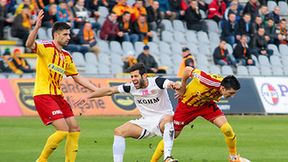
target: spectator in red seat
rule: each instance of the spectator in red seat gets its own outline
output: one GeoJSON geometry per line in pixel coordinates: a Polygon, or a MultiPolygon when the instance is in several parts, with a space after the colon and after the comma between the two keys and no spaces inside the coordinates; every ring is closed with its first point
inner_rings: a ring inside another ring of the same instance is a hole
{"type": "Polygon", "coordinates": [[[157,1],[153,1],[151,6],[147,7],[147,21],[149,24],[151,28],[151,30],[156,31],[159,29],[161,30],[159,31],[163,31],[165,27],[163,23],[161,23],[162,19],[161,14],[159,7],[159,2],[157,1]]]}
{"type": "Polygon", "coordinates": [[[198,1],[196,0],[191,0],[190,3],[190,5],[185,12],[185,16],[184,21],[185,19],[187,27],[189,30],[202,31],[200,30],[207,32],[207,26],[200,13],[200,11],[198,5],[198,1]]]}
{"type": "Polygon", "coordinates": [[[152,32],[146,19],[146,15],[140,15],[140,16],[136,22],[134,22],[133,27],[134,33],[138,35],[139,37],[139,41],[144,41],[142,42],[146,43],[152,40],[153,33],[152,32]]]}
{"type": "Polygon", "coordinates": [[[124,33],[119,30],[118,22],[117,21],[117,17],[116,13],[112,12],[106,19],[100,31],[100,38],[104,40],[115,41],[120,41],[120,43],[123,39],[124,33]]]}
{"type": "Polygon", "coordinates": [[[217,23],[221,20],[222,20],[226,9],[226,5],[223,0],[214,0],[209,4],[208,9],[208,16],[206,16],[210,19],[211,19],[215,20],[217,23]]]}
{"type": "Polygon", "coordinates": [[[233,51],[233,54],[238,64],[246,66],[247,65],[255,65],[255,61],[252,58],[252,56],[250,52],[250,49],[247,42],[247,37],[246,35],[242,35],[240,41],[241,42],[238,42],[233,51]]]}

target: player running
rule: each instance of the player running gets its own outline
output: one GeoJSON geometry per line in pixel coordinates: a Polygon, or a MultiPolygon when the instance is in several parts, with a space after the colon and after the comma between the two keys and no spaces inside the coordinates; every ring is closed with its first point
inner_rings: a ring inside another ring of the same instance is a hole
{"type": "Polygon", "coordinates": [[[57,147],[60,142],[66,138],[66,144],[65,148],[66,152],[65,162],[74,162],[78,151],[78,142],[80,134],[80,128],[76,120],[75,120],[73,112],[69,104],[64,100],[62,92],[60,88],[60,82],[64,75],[73,77],[74,81],[91,90],[95,90],[98,89],[87,80],[79,76],[75,65],[69,53],[62,48],[67,45],[70,39],[70,26],[64,22],[56,22],[52,28],[52,32],[53,40],[51,41],[35,42],[39,28],[41,27],[41,22],[44,16],[43,9],[38,14],[35,27],[27,38],[26,46],[34,51],[37,55],[36,74],[34,92],[34,100],[36,109],[41,119],[45,125],[53,125],[56,130],[48,139],[37,161],[38,162],[47,162],[50,155],[57,147]]]}
{"type": "Polygon", "coordinates": [[[101,88],[94,92],[90,94],[79,99],[75,104],[79,103],[84,104],[88,99],[101,97],[106,96],[110,96],[114,94],[121,93],[129,93],[134,96],[134,101],[136,105],[139,110],[142,117],[138,119],[129,121],[118,127],[114,130],[114,134],[113,153],[114,162],[123,162],[123,158],[125,150],[125,138],[131,137],[139,140],[145,138],[155,136],[163,136],[164,162],[178,162],[171,157],[171,153],[174,139],[173,114],[174,114],[172,105],[168,95],[167,88],[176,89],[180,89],[180,84],[177,84],[167,79],[156,77],[151,77],[147,78],[146,70],[143,64],[136,64],[130,68],[130,72],[132,83],[129,83],[113,87],[109,87],[101,88]]]}
{"type": "MultiPolygon", "coordinates": [[[[173,118],[174,122],[175,134],[175,138],[181,133],[182,129],[196,118],[200,116],[211,122],[219,128],[223,134],[229,151],[229,162],[241,162],[241,159],[245,159],[237,155],[236,146],[236,136],[226,118],[223,113],[218,107],[214,101],[219,101],[223,95],[226,98],[233,97],[237,92],[240,88],[240,83],[234,76],[230,75],[224,78],[218,75],[208,74],[201,70],[190,67],[186,67],[184,73],[182,77],[181,89],[176,92],[176,98],[179,98],[178,104],[173,118]],[[187,86],[186,85],[187,80],[189,77],[193,78],[187,86]]],[[[163,147],[163,141],[160,141],[152,157],[151,162],[157,162],[162,155],[163,147]]]]}

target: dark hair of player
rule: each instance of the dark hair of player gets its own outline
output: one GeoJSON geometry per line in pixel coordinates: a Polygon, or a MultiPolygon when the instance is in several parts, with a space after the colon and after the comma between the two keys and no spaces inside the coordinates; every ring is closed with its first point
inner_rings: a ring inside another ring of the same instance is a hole
{"type": "Polygon", "coordinates": [[[235,90],[239,90],[240,88],[240,83],[236,77],[232,75],[229,75],[227,76],[222,80],[221,85],[224,86],[225,89],[231,89],[231,88],[235,90]]]}
{"type": "Polygon", "coordinates": [[[55,22],[52,28],[52,36],[54,40],[54,33],[60,31],[64,30],[68,30],[71,29],[71,26],[69,25],[65,22],[55,22]]]}
{"type": "Polygon", "coordinates": [[[139,73],[141,76],[146,73],[146,69],[144,64],[142,63],[138,63],[134,65],[129,68],[129,72],[133,72],[134,71],[139,70],[139,73]]]}

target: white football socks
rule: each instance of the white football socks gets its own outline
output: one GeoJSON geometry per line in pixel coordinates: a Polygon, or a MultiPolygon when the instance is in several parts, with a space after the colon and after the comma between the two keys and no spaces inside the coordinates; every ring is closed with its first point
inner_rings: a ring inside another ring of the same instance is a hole
{"type": "Polygon", "coordinates": [[[114,137],[113,150],[113,154],[114,162],[123,162],[123,158],[125,150],[125,139],[124,137],[115,135],[114,137]]]}
{"type": "Polygon", "coordinates": [[[170,123],[166,123],[164,126],[163,140],[164,142],[164,159],[165,159],[169,156],[171,156],[172,149],[173,145],[175,132],[174,130],[174,126],[172,122],[168,122],[170,123]]]}

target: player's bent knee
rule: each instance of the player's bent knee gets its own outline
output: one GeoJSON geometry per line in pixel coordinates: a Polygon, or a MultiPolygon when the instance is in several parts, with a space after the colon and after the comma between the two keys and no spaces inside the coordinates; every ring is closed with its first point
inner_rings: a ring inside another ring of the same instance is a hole
{"type": "Polygon", "coordinates": [[[161,122],[164,124],[168,123],[173,122],[173,116],[168,115],[164,117],[161,122]]]}
{"type": "Polygon", "coordinates": [[[114,135],[119,136],[124,136],[124,131],[123,131],[119,128],[115,128],[114,131],[114,135]]]}
{"type": "Polygon", "coordinates": [[[78,126],[74,126],[76,127],[71,127],[69,128],[69,132],[80,132],[80,127],[78,126]]]}

